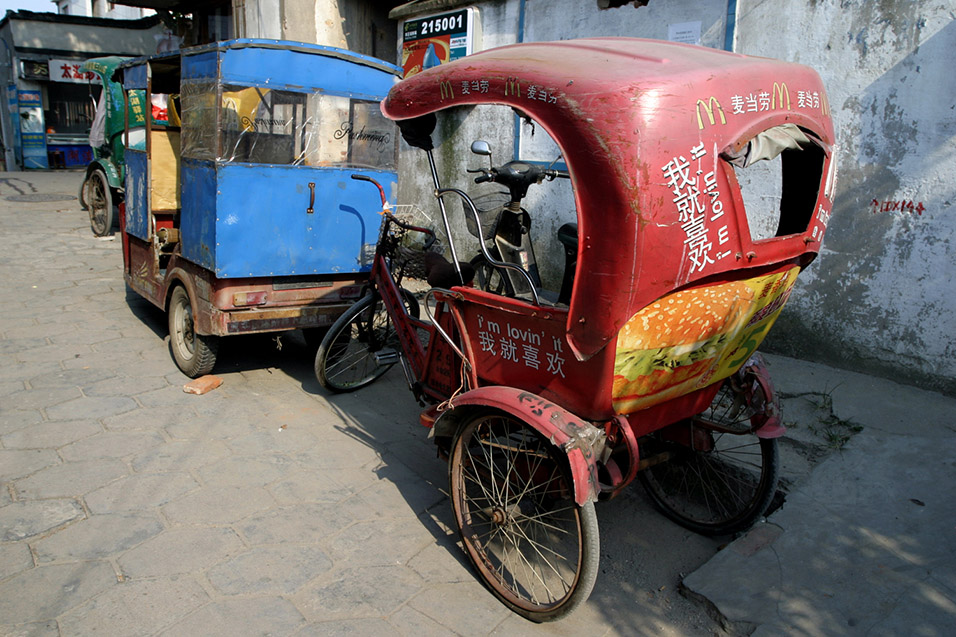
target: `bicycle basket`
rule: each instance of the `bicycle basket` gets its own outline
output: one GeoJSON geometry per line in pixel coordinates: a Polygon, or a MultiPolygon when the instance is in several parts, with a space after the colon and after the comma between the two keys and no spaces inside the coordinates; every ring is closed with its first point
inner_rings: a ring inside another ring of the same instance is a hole
{"type": "Polygon", "coordinates": [[[500,217],[504,208],[510,201],[510,196],[508,192],[499,191],[486,193],[472,198],[478,213],[481,226],[481,232],[480,237],[472,211],[463,199],[462,203],[467,229],[471,235],[484,241],[492,239],[500,217]]]}

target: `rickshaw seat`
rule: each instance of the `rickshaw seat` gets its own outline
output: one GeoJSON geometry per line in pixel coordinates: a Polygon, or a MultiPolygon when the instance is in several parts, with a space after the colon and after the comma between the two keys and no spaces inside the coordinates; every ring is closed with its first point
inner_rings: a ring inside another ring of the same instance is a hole
{"type": "Polygon", "coordinates": [[[464,261],[458,263],[463,281],[459,277],[458,271],[452,263],[436,252],[425,252],[425,270],[426,280],[431,287],[446,289],[464,284],[469,286],[474,279],[475,271],[472,265],[464,261]]]}

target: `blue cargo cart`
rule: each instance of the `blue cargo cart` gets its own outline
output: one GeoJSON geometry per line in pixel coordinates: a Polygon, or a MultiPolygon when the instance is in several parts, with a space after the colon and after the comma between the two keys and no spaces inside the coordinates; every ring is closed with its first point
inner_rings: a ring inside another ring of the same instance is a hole
{"type": "Polygon", "coordinates": [[[397,136],[392,123],[380,114],[379,103],[400,75],[401,67],[342,49],[286,41],[239,39],[185,49],[175,54],[130,60],[118,70],[128,100],[144,90],[145,144],[138,144],[126,128],[126,200],[121,216],[125,278],[131,288],[167,312],[173,358],[184,373],[193,378],[213,370],[220,337],[234,334],[303,329],[318,335],[359,296],[368,277],[381,222],[379,193],[350,177],[356,173],[376,179],[394,202],[396,186],[397,136]]]}

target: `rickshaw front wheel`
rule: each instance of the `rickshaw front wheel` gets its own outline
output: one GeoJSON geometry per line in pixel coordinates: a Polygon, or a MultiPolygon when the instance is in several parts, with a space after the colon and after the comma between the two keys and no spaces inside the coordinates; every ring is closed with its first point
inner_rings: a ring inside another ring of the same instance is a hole
{"type": "Polygon", "coordinates": [[[186,289],[181,285],[176,285],[170,297],[168,316],[168,322],[170,338],[170,346],[174,360],[181,371],[189,377],[195,378],[211,372],[215,365],[218,348],[218,338],[214,336],[196,334],[194,327],[193,309],[186,289]]]}
{"type": "Polygon", "coordinates": [[[84,202],[89,214],[91,229],[95,236],[107,236],[112,233],[114,224],[117,218],[113,194],[106,176],[102,170],[96,169],[88,175],[82,187],[82,202],[84,202]]]}
{"type": "Polygon", "coordinates": [[[466,555],[489,591],[516,613],[534,622],[554,621],[568,615],[588,598],[596,580],[599,558],[599,532],[593,503],[576,505],[569,464],[563,452],[531,427],[503,412],[487,409],[473,416],[460,427],[453,444],[449,463],[450,495],[455,519],[466,555]]]}

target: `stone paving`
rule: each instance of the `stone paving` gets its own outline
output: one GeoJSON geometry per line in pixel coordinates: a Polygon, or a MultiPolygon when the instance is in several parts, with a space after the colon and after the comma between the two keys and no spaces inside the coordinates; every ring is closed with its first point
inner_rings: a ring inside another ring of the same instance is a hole
{"type": "Polygon", "coordinates": [[[94,238],[76,201],[12,202],[5,197],[35,193],[75,195],[82,175],[78,172],[0,173],[0,478],[0,635],[577,634],[713,634],[717,626],[698,607],[676,594],[678,578],[702,564],[717,550],[717,542],[676,528],[652,511],[637,489],[598,509],[602,532],[602,572],[588,605],[558,625],[535,626],[510,613],[484,590],[468,567],[451,527],[445,468],[417,421],[417,409],[397,368],[366,391],[334,398],[324,394],[313,377],[311,355],[299,335],[233,337],[224,341],[216,371],[226,382],[203,397],[182,392],[186,379],[171,361],[164,315],[124,287],[120,241],[94,238]]]}

